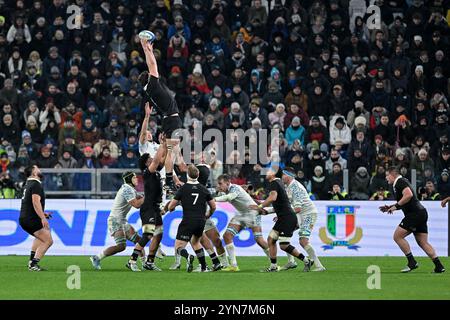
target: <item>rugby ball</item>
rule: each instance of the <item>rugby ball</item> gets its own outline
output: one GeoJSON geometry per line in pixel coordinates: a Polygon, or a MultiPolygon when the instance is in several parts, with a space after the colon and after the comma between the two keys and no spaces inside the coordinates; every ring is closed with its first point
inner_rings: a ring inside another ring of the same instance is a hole
{"type": "Polygon", "coordinates": [[[150,42],[153,42],[155,39],[156,38],[153,32],[146,30],[144,30],[139,33],[139,37],[142,39],[144,39],[150,42]]]}

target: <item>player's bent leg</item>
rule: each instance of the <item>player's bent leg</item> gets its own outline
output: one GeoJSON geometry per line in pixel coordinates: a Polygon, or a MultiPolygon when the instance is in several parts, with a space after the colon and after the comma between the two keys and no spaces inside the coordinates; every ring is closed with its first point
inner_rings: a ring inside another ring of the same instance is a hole
{"type": "Polygon", "coordinates": [[[309,272],[311,269],[312,264],[313,266],[314,261],[309,259],[299,252],[295,247],[290,244],[290,239],[288,238],[281,237],[279,238],[280,244],[280,249],[291,255],[304,262],[304,272],[309,272]]]}
{"type": "MultiPolygon", "coordinates": [[[[206,263],[206,261],[203,248],[200,241],[201,237],[202,236],[198,237],[194,235],[191,240],[191,245],[194,250],[198,260],[201,266],[201,272],[206,272],[208,271],[206,263]]],[[[189,269],[188,272],[190,272],[189,269]]]]}
{"type": "Polygon", "coordinates": [[[418,264],[413,255],[411,251],[409,243],[407,242],[405,238],[412,233],[411,231],[404,228],[398,225],[393,235],[393,239],[405,255],[407,259],[408,262],[406,267],[400,271],[403,273],[406,273],[418,268],[418,264]]]}
{"type": "Polygon", "coordinates": [[[40,271],[44,270],[39,265],[40,260],[42,259],[49,248],[53,245],[53,241],[50,230],[48,229],[42,228],[34,233],[35,238],[39,240],[39,243],[36,244],[37,246],[34,257],[33,258],[29,264],[28,270],[32,271],[40,271]]]}
{"type": "Polygon", "coordinates": [[[224,239],[226,246],[225,246],[228,256],[229,256],[231,265],[221,270],[226,271],[234,271],[232,272],[239,271],[239,269],[235,253],[235,250],[233,242],[233,238],[240,232],[241,228],[241,226],[233,224],[229,224],[224,235],[224,239]]]}
{"type": "Polygon", "coordinates": [[[323,266],[316,254],[314,249],[310,243],[309,239],[309,235],[308,237],[305,236],[301,236],[299,240],[300,245],[301,245],[308,254],[309,259],[314,261],[314,266],[316,267],[310,271],[314,271],[319,272],[321,271],[325,271],[326,270],[323,266]]]}
{"type": "Polygon", "coordinates": [[[276,231],[272,229],[269,234],[267,241],[269,249],[270,258],[270,262],[271,262],[270,266],[261,270],[261,272],[278,272],[279,268],[277,264],[277,251],[276,244],[279,236],[277,231],[276,231]]]}
{"type": "MultiPolygon", "coordinates": [[[[213,261],[214,265],[213,266],[213,271],[217,271],[223,268],[225,268],[229,266],[228,261],[226,254],[226,252],[221,240],[220,235],[216,227],[206,231],[205,234],[209,239],[211,241],[217,252],[217,257],[219,261],[219,263],[217,263],[213,261]]],[[[210,254],[211,258],[213,257],[210,254]]]]}
{"type": "Polygon", "coordinates": [[[415,233],[414,236],[418,245],[419,245],[430,258],[433,262],[435,266],[434,273],[441,273],[445,272],[445,268],[440,261],[440,260],[431,244],[428,241],[428,234],[426,233],[415,233]]]}
{"type": "Polygon", "coordinates": [[[177,239],[175,243],[175,245],[177,252],[179,255],[187,260],[187,271],[192,273],[193,267],[194,256],[189,254],[186,249],[187,241],[185,241],[177,239]]]}

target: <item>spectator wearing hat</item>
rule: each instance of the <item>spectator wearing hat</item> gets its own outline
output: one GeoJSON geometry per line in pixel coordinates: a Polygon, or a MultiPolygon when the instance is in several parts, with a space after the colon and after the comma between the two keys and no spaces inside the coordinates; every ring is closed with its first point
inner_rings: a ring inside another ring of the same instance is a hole
{"type": "Polygon", "coordinates": [[[174,24],[170,25],[167,32],[167,39],[169,39],[176,34],[179,34],[183,36],[186,40],[188,43],[191,39],[191,31],[189,26],[184,20],[180,13],[174,17],[174,24]]]}
{"type": "Polygon", "coordinates": [[[64,73],[65,69],[65,60],[59,55],[58,48],[55,46],[51,46],[48,52],[48,56],[44,58],[43,65],[43,75],[48,77],[51,73],[51,68],[53,67],[57,67],[59,71],[59,72],[64,73]]]}
{"type": "Polygon", "coordinates": [[[282,103],[284,103],[284,96],[282,92],[280,92],[279,88],[275,81],[272,81],[270,79],[267,85],[267,90],[264,94],[262,98],[262,100],[261,107],[269,112],[271,112],[275,109],[277,104],[282,103]]]}
{"type": "Polygon", "coordinates": [[[126,169],[124,168],[137,169],[138,167],[138,157],[137,157],[135,152],[134,152],[133,148],[125,148],[123,153],[119,158],[117,163],[117,167],[119,168],[126,169]]]}
{"type": "Polygon", "coordinates": [[[294,140],[298,139],[299,140],[300,140],[302,146],[304,146],[305,140],[305,128],[301,125],[301,121],[299,117],[294,117],[291,122],[291,124],[286,130],[285,138],[286,138],[288,145],[289,146],[293,144],[294,140]]]}
{"type": "Polygon", "coordinates": [[[0,141],[7,141],[12,144],[13,147],[17,149],[20,143],[20,128],[18,124],[14,120],[12,115],[10,114],[4,114],[2,117],[2,121],[0,124],[0,128],[1,136],[0,141]]]}
{"type": "Polygon", "coordinates": [[[212,98],[209,103],[209,105],[208,109],[205,113],[205,117],[209,116],[210,115],[213,117],[214,121],[219,129],[222,130],[224,127],[224,115],[219,109],[219,103],[217,99],[216,98],[212,98]]]}
{"type": "Polygon", "coordinates": [[[246,128],[251,128],[252,126],[252,121],[257,118],[260,120],[261,124],[261,128],[265,129],[269,128],[269,122],[268,115],[266,110],[260,107],[260,99],[256,98],[253,98],[250,103],[250,107],[246,115],[246,128]]]}
{"type": "Polygon", "coordinates": [[[325,175],[324,176],[324,171],[323,167],[317,165],[314,169],[314,173],[311,179],[311,187],[310,189],[316,200],[324,200],[328,199],[327,192],[328,194],[328,182],[325,175]]]}
{"type": "Polygon", "coordinates": [[[449,170],[445,169],[441,172],[441,173],[437,183],[437,190],[440,195],[441,199],[444,199],[450,196],[450,181],[449,177],[450,175],[449,170]]]}
{"type": "Polygon", "coordinates": [[[299,82],[297,82],[294,86],[292,90],[288,92],[286,96],[284,101],[285,105],[289,106],[293,104],[296,104],[301,107],[304,111],[308,111],[308,95],[303,92],[299,82]]]}
{"type": "Polygon", "coordinates": [[[420,149],[418,153],[414,155],[411,161],[410,168],[410,170],[416,170],[416,172],[418,180],[423,180],[425,168],[432,168],[433,173],[435,167],[433,159],[430,158],[428,152],[424,149],[420,149]]]}
{"type": "Polygon", "coordinates": [[[221,73],[220,66],[216,64],[212,64],[214,65],[211,65],[211,70],[210,74],[206,77],[206,81],[209,88],[213,88],[216,86],[220,87],[223,91],[224,90],[232,85],[229,79],[225,75],[221,73]]]}
{"type": "Polygon", "coordinates": [[[278,105],[277,103],[275,110],[272,112],[268,114],[268,118],[270,125],[271,126],[272,126],[276,123],[280,124],[282,125],[282,129],[284,132],[284,120],[287,114],[285,110],[285,106],[283,103],[279,103],[278,105]]]}
{"type": "Polygon", "coordinates": [[[110,158],[117,159],[119,156],[119,149],[116,143],[107,139],[107,137],[106,133],[100,133],[98,142],[93,146],[95,156],[99,158],[104,148],[108,148],[110,158]]]}
{"type": "Polygon", "coordinates": [[[22,142],[21,147],[23,146],[26,150],[30,159],[34,159],[38,156],[39,150],[37,145],[32,139],[30,132],[26,131],[28,130],[23,130],[21,135],[22,137],[22,142]]]}
{"type": "Polygon", "coordinates": [[[51,149],[46,146],[42,146],[40,150],[40,154],[38,158],[35,160],[35,164],[40,168],[53,168],[57,164],[57,160],[56,156],[52,155],[51,149]]]}
{"type": "Polygon", "coordinates": [[[335,146],[338,141],[339,141],[342,146],[344,150],[346,150],[351,141],[352,137],[351,136],[351,131],[347,124],[342,116],[336,116],[338,117],[333,117],[330,121],[330,144],[331,146],[335,146]]]}
{"type": "Polygon", "coordinates": [[[106,83],[110,89],[111,87],[112,89],[113,84],[117,83],[120,85],[122,92],[128,92],[130,88],[130,83],[129,79],[122,75],[122,70],[121,72],[122,66],[119,64],[115,64],[113,67],[113,74],[107,79],[106,83]]]}
{"type": "Polygon", "coordinates": [[[224,121],[224,125],[225,129],[227,129],[232,128],[231,124],[236,121],[239,126],[243,126],[246,118],[244,113],[238,102],[233,102],[230,107],[230,111],[226,116],[224,121]]]}
{"type": "Polygon", "coordinates": [[[204,94],[208,94],[211,93],[211,89],[209,88],[204,75],[203,76],[203,71],[200,63],[197,63],[194,68],[191,75],[189,75],[186,85],[189,89],[187,90],[190,90],[190,88],[195,88],[200,92],[204,94]]]}
{"type": "Polygon", "coordinates": [[[29,115],[27,119],[26,120],[26,129],[30,134],[32,138],[32,140],[38,144],[40,144],[43,142],[43,138],[42,133],[39,126],[38,120],[33,115],[29,115]]]}
{"type": "Polygon", "coordinates": [[[370,180],[370,176],[365,166],[361,166],[359,167],[358,167],[352,179],[351,178],[350,191],[350,198],[356,200],[368,200],[369,198],[367,191],[369,186],[370,180]]]}
{"type": "Polygon", "coordinates": [[[72,155],[71,151],[68,149],[63,149],[61,153],[62,153],[58,160],[58,164],[64,169],[69,169],[78,168],[78,163],[72,155]]]}
{"type": "Polygon", "coordinates": [[[124,131],[123,126],[119,125],[119,122],[118,117],[113,115],[110,119],[109,123],[105,129],[104,128],[104,132],[105,134],[107,139],[113,142],[117,145],[120,146],[122,143],[124,139],[124,131]]]}

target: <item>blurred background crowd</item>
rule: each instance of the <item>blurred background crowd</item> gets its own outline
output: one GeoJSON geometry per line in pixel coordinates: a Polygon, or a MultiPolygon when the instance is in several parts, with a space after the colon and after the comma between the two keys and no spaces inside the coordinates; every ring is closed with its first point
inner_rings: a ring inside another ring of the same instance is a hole
{"type": "MultiPolygon", "coordinates": [[[[17,184],[23,177],[23,168],[34,162],[42,168],[138,168],[138,136],[143,115],[141,103],[143,92],[137,76],[147,68],[137,33],[146,28],[155,32],[154,50],[160,74],[174,95],[180,109],[184,127],[191,130],[201,123],[203,131],[211,128],[252,130],[257,142],[261,129],[280,129],[280,151],[270,153],[270,163],[233,164],[233,158],[243,157],[248,160],[250,149],[243,154],[231,153],[227,159],[216,159],[214,151],[208,151],[212,188],[219,174],[229,173],[235,183],[248,185],[256,197],[264,194],[264,177],[258,173],[266,166],[293,167],[299,180],[307,187],[313,199],[383,199],[391,196],[384,176],[387,166],[398,165],[403,175],[410,178],[411,170],[416,170],[418,195],[424,200],[436,200],[450,195],[449,88],[449,36],[450,0],[328,0],[287,0],[283,1],[241,0],[91,0],[0,0],[0,198],[17,197],[17,184]],[[365,12],[370,4],[376,4],[382,12],[379,21],[365,12]],[[343,189],[343,171],[349,169],[349,189],[343,189]],[[70,8],[74,4],[80,8],[82,19],[75,19],[70,8]],[[80,28],[73,27],[79,21],[80,28]]],[[[80,174],[76,176],[58,176],[51,187],[56,189],[65,184],[80,190],[89,190],[90,179],[80,174]]],[[[149,129],[157,141],[161,119],[155,114],[151,117],[149,129]]]]}

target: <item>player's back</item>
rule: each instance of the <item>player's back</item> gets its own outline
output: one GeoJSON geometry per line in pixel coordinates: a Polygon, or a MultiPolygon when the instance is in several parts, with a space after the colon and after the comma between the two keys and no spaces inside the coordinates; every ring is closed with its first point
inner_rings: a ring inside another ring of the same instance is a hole
{"type": "Polygon", "coordinates": [[[286,190],[288,197],[291,203],[292,207],[301,207],[301,214],[317,213],[317,209],[316,207],[310,198],[309,194],[305,187],[298,181],[294,179],[287,187],[286,190]]]}
{"type": "Polygon", "coordinates": [[[31,218],[38,217],[33,205],[32,198],[32,194],[39,194],[41,198],[40,200],[42,208],[45,209],[45,194],[40,181],[36,179],[27,179],[23,192],[23,195],[21,203],[20,218],[31,218]]]}
{"type": "Polygon", "coordinates": [[[272,180],[269,185],[269,191],[276,191],[277,193],[277,198],[272,204],[273,207],[278,217],[279,216],[284,216],[292,214],[295,215],[295,214],[291,206],[288,196],[284,187],[283,184],[279,178],[275,178],[277,179],[272,180]]]}
{"type": "Polygon", "coordinates": [[[123,221],[126,220],[126,216],[132,207],[129,201],[135,198],[137,194],[136,190],[128,184],[123,184],[117,193],[114,199],[112,207],[110,214],[110,217],[120,219],[123,221]]]}
{"type": "Polygon", "coordinates": [[[233,193],[236,194],[236,198],[235,196],[230,202],[239,213],[244,214],[248,213],[252,210],[248,210],[250,205],[255,205],[256,203],[252,197],[239,185],[234,184],[230,184],[229,193],[233,193]]]}
{"type": "Polygon", "coordinates": [[[180,202],[182,206],[183,210],[183,219],[189,219],[204,220],[206,219],[205,215],[207,202],[211,200],[212,196],[205,186],[197,182],[191,182],[189,181],[180,188],[176,193],[174,198],[180,202]]]}

